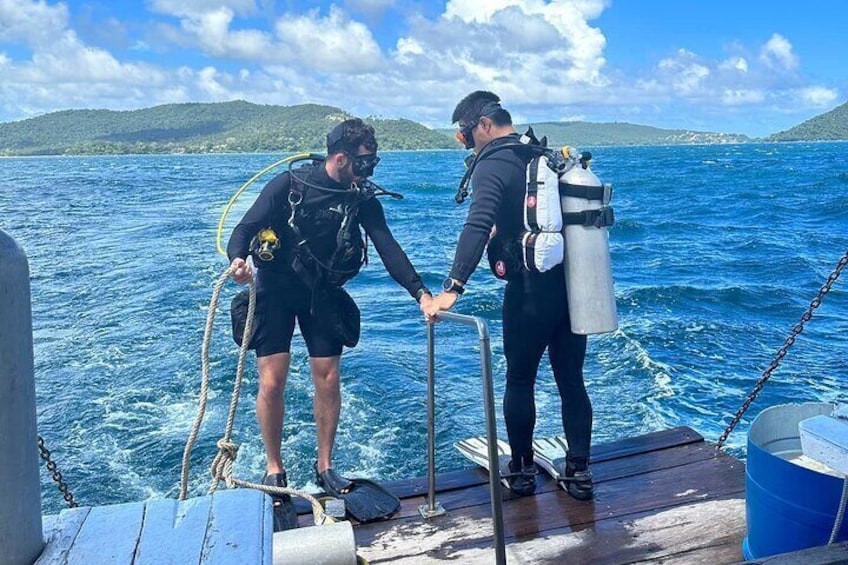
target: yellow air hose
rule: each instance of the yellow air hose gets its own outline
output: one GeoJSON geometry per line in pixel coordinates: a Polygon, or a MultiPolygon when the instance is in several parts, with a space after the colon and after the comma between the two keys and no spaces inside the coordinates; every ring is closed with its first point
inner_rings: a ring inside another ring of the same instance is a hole
{"type": "Polygon", "coordinates": [[[216,246],[219,254],[226,256],[226,251],[223,247],[222,243],[222,239],[225,221],[229,213],[239,197],[249,186],[268,172],[283,164],[302,159],[309,158],[312,154],[303,152],[305,153],[298,153],[282,159],[268,166],[257,173],[246,182],[234,193],[223,212],[219,220],[216,236],[216,246]]]}

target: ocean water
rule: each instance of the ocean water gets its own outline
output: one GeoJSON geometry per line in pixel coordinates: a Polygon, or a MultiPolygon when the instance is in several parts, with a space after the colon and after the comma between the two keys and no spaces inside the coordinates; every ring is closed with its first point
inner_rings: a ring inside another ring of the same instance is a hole
{"type": "MultiPolygon", "coordinates": [[[[232,193],[257,171],[278,159],[278,155],[172,155],[20,158],[0,158],[0,227],[18,240],[30,260],[39,428],[79,503],[93,505],[177,496],[182,452],[198,406],[203,328],[214,282],[226,266],[213,241],[219,216],[232,193]]],[[[590,338],[585,377],[594,406],[594,442],[603,442],[680,425],[690,426],[715,441],[848,247],[848,143],[593,148],[595,172],[613,185],[617,223],[609,232],[621,330],[590,338]]],[[[391,480],[426,475],[426,330],[413,300],[390,279],[372,248],[371,263],[348,287],[363,312],[363,337],[358,347],[343,354],[343,404],[334,463],[340,471],[391,480]]],[[[445,277],[466,212],[452,198],[462,172],[462,152],[385,153],[374,180],[407,198],[383,203],[395,235],[432,289],[445,277]]],[[[749,422],[761,409],[777,403],[812,400],[841,401],[848,372],[848,282],[846,274],[836,284],[730,440],[728,449],[742,457],[749,422]]],[[[484,432],[477,337],[467,328],[443,324],[437,327],[437,465],[440,472],[468,465],[450,446],[456,440],[484,432]]],[[[230,335],[227,307],[237,287],[225,285],[211,349],[212,375],[209,408],[192,460],[191,494],[205,493],[216,442],[223,434],[238,354],[230,335]]],[[[288,386],[284,457],[293,485],[310,488],[315,450],[311,380],[303,341],[296,334],[288,386]]],[[[504,369],[500,316],[503,287],[482,264],[455,311],[485,318],[490,324],[499,428],[504,369]]],[[[235,423],[234,439],[240,446],[236,474],[249,480],[262,476],[264,460],[254,412],[256,373],[251,355],[235,423]]],[[[545,360],[537,384],[538,436],[560,434],[557,391],[545,360]]],[[[42,470],[43,510],[54,513],[64,506],[47,473],[42,470]]],[[[227,224],[230,229],[261,188],[260,182],[246,192],[227,224]]]]}

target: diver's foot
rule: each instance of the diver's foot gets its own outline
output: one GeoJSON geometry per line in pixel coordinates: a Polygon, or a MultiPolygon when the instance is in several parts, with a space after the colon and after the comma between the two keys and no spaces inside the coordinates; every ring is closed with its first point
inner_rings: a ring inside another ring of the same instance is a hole
{"type": "Polygon", "coordinates": [[[319,472],[316,462],[314,467],[316,475],[316,482],[319,486],[324,488],[327,494],[339,498],[349,493],[353,486],[353,482],[335,472],[331,467],[319,472]]]}
{"type": "MultiPolygon", "coordinates": [[[[274,532],[297,528],[297,512],[289,494],[270,494],[272,499],[273,507],[274,532]]],[[[262,484],[275,487],[287,487],[287,479],[285,471],[280,473],[266,474],[262,480],[262,484]]]]}
{"type": "Polygon", "coordinates": [[[594,495],[593,482],[592,474],[588,467],[588,461],[580,461],[576,462],[567,459],[565,466],[564,477],[561,481],[565,484],[565,490],[574,498],[581,501],[587,501],[592,499],[594,495]]]}
{"type": "Polygon", "coordinates": [[[528,496],[534,494],[536,489],[536,476],[538,473],[536,466],[531,455],[529,459],[529,463],[510,461],[501,469],[501,478],[506,481],[507,487],[514,493],[520,496],[528,496]]]}

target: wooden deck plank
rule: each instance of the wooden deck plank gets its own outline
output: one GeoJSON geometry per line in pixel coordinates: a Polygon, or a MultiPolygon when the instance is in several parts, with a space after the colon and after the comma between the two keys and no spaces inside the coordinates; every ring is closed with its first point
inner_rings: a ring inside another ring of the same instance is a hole
{"type": "MultiPolygon", "coordinates": [[[[705,451],[711,449],[700,434],[685,425],[674,428],[597,445],[592,448],[593,473],[595,464],[629,457],[641,454],[645,455],[659,451],[692,444],[701,446],[705,451]]],[[[436,478],[436,489],[437,493],[488,484],[488,474],[478,467],[469,467],[464,469],[438,474],[436,478]]],[[[402,499],[427,495],[429,478],[424,477],[381,483],[397,496],[402,499]]],[[[294,499],[298,514],[311,513],[311,507],[305,500],[294,499]]],[[[462,457],[454,452],[451,456],[462,457]]],[[[422,502],[416,502],[416,506],[422,502]]]]}
{"type": "Polygon", "coordinates": [[[272,537],[264,530],[272,530],[271,519],[271,499],[262,492],[246,489],[218,491],[213,495],[212,506],[200,562],[207,565],[227,565],[236,563],[267,564],[272,563],[272,537]]]}
{"type": "Polygon", "coordinates": [[[67,555],[67,564],[72,565],[89,565],[93,563],[131,563],[137,546],[146,505],[142,502],[106,506],[92,507],[67,555]],[[116,528],[119,532],[116,536],[116,528]]]}
{"type": "MultiPolygon", "coordinates": [[[[592,466],[595,485],[599,486],[606,482],[632,477],[712,459],[715,455],[714,447],[702,442],[613,460],[603,461],[592,466]]],[[[463,507],[490,503],[490,498],[487,473],[481,469],[473,471],[485,478],[485,482],[463,490],[438,493],[436,498],[446,509],[455,510],[463,507]]],[[[402,510],[395,519],[418,516],[418,506],[426,502],[425,496],[402,500],[402,510]]],[[[561,490],[555,482],[545,474],[540,474],[537,478],[537,496],[544,493],[561,490]]],[[[730,465],[739,465],[740,463],[725,453],[719,456],[730,465]]],[[[502,489],[504,500],[510,500],[520,498],[502,489]]],[[[599,496],[603,496],[601,488],[599,496]]]]}
{"type": "MultiPolygon", "coordinates": [[[[702,436],[690,428],[683,426],[598,445],[592,448],[591,460],[593,464],[639,454],[643,454],[705,441],[702,436]]],[[[462,470],[436,475],[436,492],[464,488],[488,482],[487,475],[476,467],[469,467],[462,470]]],[[[400,498],[412,497],[426,494],[428,487],[427,476],[399,481],[387,482],[386,486],[400,498]]],[[[460,457],[455,451],[450,455],[460,457]]]]}
{"type": "MultiPolygon", "coordinates": [[[[576,529],[565,528],[548,532],[545,536],[526,538],[507,538],[507,560],[511,564],[555,565],[604,565],[646,563],[673,565],[714,565],[736,563],[741,556],[741,541],[744,530],[744,500],[739,498],[703,501],[658,512],[647,512],[597,521],[592,528],[576,529]]],[[[445,537],[437,548],[422,553],[415,543],[408,543],[406,551],[388,555],[377,551],[372,555],[360,547],[360,552],[374,565],[382,564],[405,565],[452,562],[477,565],[491,564],[494,553],[490,539],[481,538],[475,544],[455,546],[445,537]]],[[[446,532],[434,531],[431,535],[440,536],[446,532]]]]}
{"type": "Polygon", "coordinates": [[[173,499],[161,499],[148,502],[143,525],[133,565],[182,565],[186,563],[198,563],[201,554],[212,507],[212,497],[205,496],[181,501],[173,499]]]}
{"type": "Polygon", "coordinates": [[[92,509],[88,507],[64,509],[58,516],[48,516],[43,518],[43,528],[46,545],[35,565],[67,564],[68,554],[82,526],[92,509]]]}
{"type": "MultiPolygon", "coordinates": [[[[532,497],[504,499],[505,532],[508,539],[528,539],[545,536],[552,532],[592,533],[600,522],[642,514],[657,514],[682,506],[698,504],[714,499],[739,498],[744,490],[744,474],[741,463],[726,454],[686,464],[600,483],[597,487],[597,499],[591,503],[582,503],[574,500],[561,490],[552,490],[532,497]]],[[[357,544],[365,557],[373,561],[379,559],[389,562],[392,556],[410,555],[411,550],[419,558],[445,551],[445,547],[458,551],[491,544],[491,521],[488,494],[476,493],[477,504],[453,509],[447,503],[448,515],[426,523],[419,517],[411,516],[386,523],[361,525],[356,528],[357,544]]],[[[615,548],[619,542],[609,539],[610,546],[615,548]]]]}

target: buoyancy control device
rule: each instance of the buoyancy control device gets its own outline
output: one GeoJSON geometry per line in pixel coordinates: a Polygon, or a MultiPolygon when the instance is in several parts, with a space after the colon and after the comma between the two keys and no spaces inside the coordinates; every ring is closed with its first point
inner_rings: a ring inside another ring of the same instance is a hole
{"type": "Polygon", "coordinates": [[[490,266],[497,277],[508,278],[517,267],[534,272],[544,272],[561,263],[564,267],[572,332],[583,335],[612,332],[618,328],[618,322],[612,277],[607,228],[613,224],[614,214],[609,204],[612,192],[611,185],[601,183],[590,169],[591,154],[565,146],[560,152],[547,147],[544,139],[540,142],[530,129],[516,141],[497,144],[480,152],[469,165],[456,196],[456,202],[462,202],[468,196],[468,184],[477,163],[493,153],[508,148],[527,148],[534,154],[527,165],[523,212],[525,230],[520,234],[517,242],[503,241],[497,236],[490,241],[490,266]],[[510,259],[517,247],[521,257],[519,265],[510,259]],[[492,259],[502,251],[506,260],[492,259]]]}

